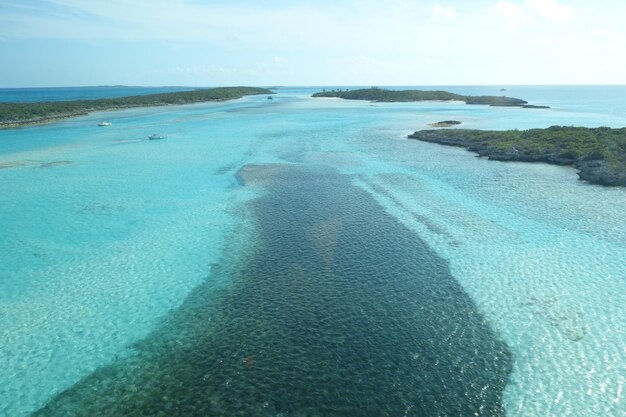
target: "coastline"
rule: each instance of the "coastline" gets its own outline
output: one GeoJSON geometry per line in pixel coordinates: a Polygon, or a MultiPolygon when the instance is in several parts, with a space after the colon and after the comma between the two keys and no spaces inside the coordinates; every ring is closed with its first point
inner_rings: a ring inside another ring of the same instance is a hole
{"type": "Polygon", "coordinates": [[[524,162],[539,162],[576,168],[579,179],[597,185],[626,187],[626,164],[616,155],[611,153],[610,148],[619,147],[619,143],[593,145],[584,153],[574,146],[579,143],[543,143],[541,147],[531,148],[532,144],[528,145],[525,141],[528,135],[533,135],[537,136],[556,132],[574,137],[582,131],[593,137],[603,131],[615,131],[619,129],[599,128],[580,128],[555,126],[545,129],[534,129],[527,131],[486,131],[462,129],[448,130],[444,129],[416,131],[407,138],[449,146],[462,147],[471,152],[476,152],[478,157],[485,157],[490,160],[524,162]],[[512,141],[507,135],[514,134],[522,136],[516,137],[517,142],[512,141]]]}
{"type": "Polygon", "coordinates": [[[550,107],[548,106],[533,105],[524,100],[517,98],[505,96],[475,96],[463,95],[441,90],[391,90],[375,87],[366,89],[346,90],[325,90],[315,93],[310,97],[317,98],[339,98],[349,100],[361,100],[373,102],[417,102],[426,101],[449,102],[461,102],[468,105],[487,105],[497,107],[513,107],[531,109],[545,109],[550,107]]]}
{"type": "Polygon", "coordinates": [[[48,102],[0,102],[0,129],[10,129],[50,123],[75,117],[87,115],[94,112],[123,110],[132,108],[155,107],[190,104],[206,102],[217,102],[238,99],[248,95],[267,95],[276,93],[268,89],[253,87],[220,87],[209,89],[201,89],[179,92],[89,100],[79,100],[48,102]],[[34,114],[36,117],[27,117],[34,114]]]}
{"type": "MultiPolygon", "coordinates": [[[[45,124],[52,123],[63,120],[81,116],[87,115],[91,113],[91,111],[87,111],[83,112],[80,112],[62,115],[46,117],[43,117],[32,119],[16,121],[0,122],[0,129],[9,129],[25,127],[45,124]]],[[[109,110],[107,109],[99,109],[95,111],[104,111],[109,110]]],[[[116,109],[110,109],[111,110],[118,110],[116,109]]]]}

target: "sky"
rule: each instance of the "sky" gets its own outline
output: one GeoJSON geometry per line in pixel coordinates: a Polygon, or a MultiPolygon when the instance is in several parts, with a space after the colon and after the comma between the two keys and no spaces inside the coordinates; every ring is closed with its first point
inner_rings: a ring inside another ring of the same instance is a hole
{"type": "Polygon", "coordinates": [[[389,0],[291,0],[0,0],[0,87],[86,86],[91,85],[202,86],[254,85],[259,86],[289,85],[308,86],[358,85],[530,85],[553,84],[626,84],[626,2],[622,0],[389,0]]]}

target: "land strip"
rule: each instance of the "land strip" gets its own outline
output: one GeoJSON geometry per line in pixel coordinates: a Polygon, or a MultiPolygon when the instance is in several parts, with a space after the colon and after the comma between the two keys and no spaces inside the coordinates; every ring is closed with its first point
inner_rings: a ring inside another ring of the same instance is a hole
{"type": "Polygon", "coordinates": [[[409,138],[446,145],[463,147],[483,157],[494,160],[507,161],[542,162],[560,165],[571,165],[578,169],[579,178],[594,184],[610,186],[626,186],[626,128],[618,128],[600,127],[596,128],[553,126],[545,129],[495,131],[489,130],[450,129],[422,130],[409,135],[409,138]]]}
{"type": "Polygon", "coordinates": [[[312,97],[329,97],[340,98],[350,100],[364,100],[376,102],[405,102],[428,101],[461,101],[467,104],[486,105],[502,107],[543,108],[549,108],[546,106],[529,105],[527,101],[521,99],[503,96],[467,96],[440,90],[390,90],[374,87],[368,89],[346,90],[332,90],[319,92],[312,95],[312,97]]]}
{"type": "Polygon", "coordinates": [[[189,91],[100,99],[45,102],[0,102],[0,128],[11,128],[36,124],[47,123],[63,119],[84,115],[96,111],[115,110],[128,108],[190,104],[194,103],[237,99],[247,95],[274,94],[269,89],[253,87],[218,87],[220,88],[201,89],[189,91]]]}

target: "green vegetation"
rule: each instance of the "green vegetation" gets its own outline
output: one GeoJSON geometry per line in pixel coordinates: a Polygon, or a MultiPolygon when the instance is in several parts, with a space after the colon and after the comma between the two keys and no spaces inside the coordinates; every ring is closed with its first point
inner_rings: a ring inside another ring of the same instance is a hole
{"type": "Polygon", "coordinates": [[[527,102],[523,100],[515,98],[503,96],[468,96],[463,100],[468,104],[486,105],[495,106],[512,106],[514,107],[527,105],[527,102]]]}
{"type": "Polygon", "coordinates": [[[434,123],[429,124],[430,126],[435,127],[450,127],[458,125],[462,123],[463,122],[452,120],[444,120],[446,121],[441,121],[434,123]]]}
{"type": "Polygon", "coordinates": [[[596,184],[626,186],[626,128],[613,129],[606,127],[593,128],[554,126],[544,129],[496,131],[462,129],[446,130],[424,130],[415,132],[410,138],[447,145],[464,147],[490,159],[509,161],[544,162],[562,165],[573,165],[578,168],[580,178],[596,184]]]}
{"type": "Polygon", "coordinates": [[[430,101],[437,100],[448,101],[453,100],[464,101],[464,96],[444,91],[402,90],[389,90],[373,87],[368,89],[348,90],[342,91],[338,90],[326,91],[316,93],[311,97],[336,97],[351,100],[364,100],[382,102],[401,102],[424,101],[430,101]]]}
{"type": "Polygon", "coordinates": [[[230,100],[240,98],[246,95],[273,94],[273,92],[264,88],[248,87],[222,87],[218,88],[202,89],[188,91],[114,98],[91,100],[83,100],[50,102],[0,103],[0,128],[15,127],[23,125],[48,122],[64,118],[87,114],[94,111],[98,111],[140,107],[189,104],[202,102],[230,100]]]}
{"type": "Polygon", "coordinates": [[[430,91],[428,90],[390,90],[373,87],[368,89],[348,90],[336,90],[324,91],[313,94],[312,97],[334,97],[352,100],[365,100],[379,102],[402,102],[425,101],[462,101],[468,104],[478,104],[496,106],[503,106],[536,108],[540,106],[528,106],[526,101],[520,99],[503,96],[466,96],[439,90],[430,91]]]}
{"type": "Polygon", "coordinates": [[[529,109],[545,109],[550,108],[549,106],[541,105],[535,105],[525,104],[527,105],[522,105],[521,107],[529,109]]]}

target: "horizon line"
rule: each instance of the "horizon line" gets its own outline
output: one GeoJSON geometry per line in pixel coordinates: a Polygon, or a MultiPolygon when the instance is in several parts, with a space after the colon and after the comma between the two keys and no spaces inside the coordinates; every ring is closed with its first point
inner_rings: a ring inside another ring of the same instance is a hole
{"type": "Polygon", "coordinates": [[[207,85],[203,86],[193,85],[136,85],[114,84],[88,85],[62,85],[30,86],[8,87],[0,86],[1,90],[16,89],[61,88],[114,88],[118,87],[123,88],[189,88],[198,89],[228,87],[239,87],[246,86],[250,87],[275,88],[320,88],[343,87],[359,88],[382,87],[553,87],[590,87],[594,86],[603,87],[613,87],[626,86],[626,83],[620,84],[585,83],[577,84],[556,84],[543,83],[539,84],[338,84],[292,85],[279,85],[275,84],[259,85],[232,84],[230,85],[207,85]]]}

